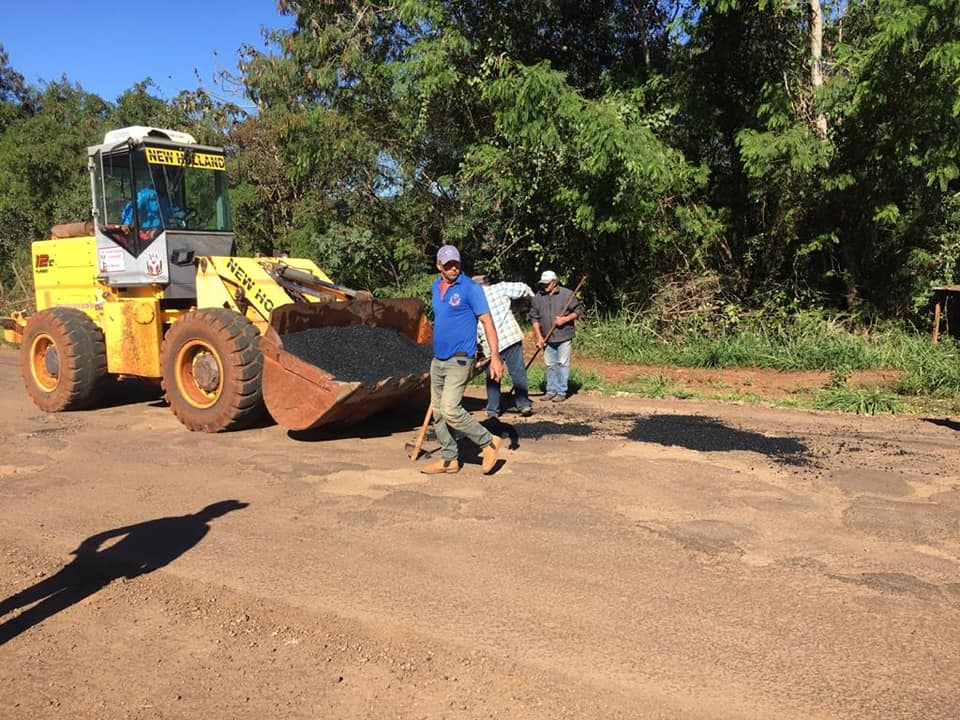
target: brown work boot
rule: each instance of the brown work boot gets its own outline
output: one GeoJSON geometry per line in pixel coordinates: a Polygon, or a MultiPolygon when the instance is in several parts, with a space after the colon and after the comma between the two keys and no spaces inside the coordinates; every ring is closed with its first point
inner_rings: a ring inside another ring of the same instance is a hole
{"type": "Polygon", "coordinates": [[[499,448],[502,443],[502,438],[493,434],[491,443],[482,449],[480,453],[482,460],[481,466],[483,474],[490,474],[496,465],[498,458],[498,452],[499,448]]]}
{"type": "Polygon", "coordinates": [[[460,466],[459,462],[456,458],[451,460],[440,460],[424,467],[419,471],[424,474],[441,474],[448,473],[453,474],[459,472],[460,466]]]}

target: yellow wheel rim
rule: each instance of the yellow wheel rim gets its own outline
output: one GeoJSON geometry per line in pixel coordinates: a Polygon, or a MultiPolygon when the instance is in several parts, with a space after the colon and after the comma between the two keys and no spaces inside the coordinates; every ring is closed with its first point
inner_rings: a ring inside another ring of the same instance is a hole
{"type": "Polygon", "coordinates": [[[53,392],[58,386],[60,381],[59,364],[59,356],[57,347],[51,336],[44,334],[38,334],[32,341],[29,352],[31,376],[36,386],[45,392],[53,392]]]}
{"type": "Polygon", "coordinates": [[[223,388],[223,367],[219,357],[212,347],[202,340],[194,339],[184,344],[177,353],[175,361],[175,380],[181,396],[192,406],[199,409],[205,409],[213,406],[221,395],[223,388]]]}

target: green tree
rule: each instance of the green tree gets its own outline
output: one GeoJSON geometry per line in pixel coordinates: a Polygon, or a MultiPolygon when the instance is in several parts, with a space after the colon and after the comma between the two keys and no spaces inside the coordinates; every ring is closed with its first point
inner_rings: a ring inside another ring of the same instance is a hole
{"type": "Polygon", "coordinates": [[[675,80],[684,97],[694,97],[693,86],[707,88],[706,99],[686,103],[685,148],[691,158],[703,158],[711,167],[710,201],[730,217],[729,246],[741,293],[783,298],[804,304],[821,302],[866,312],[905,313],[922,305],[931,282],[953,275],[957,261],[949,231],[958,224],[951,196],[957,190],[958,1],[865,0],[824,5],[822,43],[814,43],[818,3],[771,0],[755,4],[718,0],[691,19],[690,41],[682,54],[685,69],[675,80]]]}
{"type": "Polygon", "coordinates": [[[831,208],[843,220],[838,232],[844,258],[857,259],[846,267],[871,305],[902,314],[925,304],[931,284],[955,279],[958,268],[956,229],[960,223],[956,199],[960,185],[960,0],[858,0],[849,2],[843,41],[836,49],[836,67],[830,95],[831,111],[838,119],[832,132],[837,149],[830,172],[842,185],[831,198],[831,208]]]}
{"type": "Polygon", "coordinates": [[[486,3],[419,1],[390,5],[344,2],[283,2],[280,7],[295,16],[295,30],[277,34],[278,56],[250,52],[244,67],[248,90],[263,116],[278,118],[279,149],[290,178],[311,201],[291,217],[295,242],[322,254],[321,264],[347,272],[346,280],[375,284],[400,283],[413,272],[430,269],[435,248],[445,240],[460,243],[481,268],[529,277],[545,261],[596,275],[595,289],[610,298],[624,280],[645,278],[653,266],[669,265],[668,256],[695,265],[717,228],[709,209],[686,201],[706,176],[661,140],[672,110],[659,101],[657,65],[666,63],[665,17],[658,7],[596,2],[586,9],[564,3],[508,3],[494,12],[486,3]],[[622,265],[619,272],[608,271],[613,257],[622,265]]]}
{"type": "Polygon", "coordinates": [[[22,75],[13,69],[9,64],[9,57],[0,43],[0,133],[17,118],[32,113],[32,107],[29,92],[22,75]]]}
{"type": "Polygon", "coordinates": [[[487,239],[485,250],[502,269],[510,268],[509,259],[519,257],[525,267],[553,266],[567,274],[588,273],[595,290],[605,299],[650,290],[650,276],[679,269],[701,273],[708,265],[719,226],[709,208],[698,205],[695,197],[707,178],[705,169],[689,164],[681,153],[665,144],[657,134],[672,117],[671,111],[645,112],[647,87],[628,92],[608,91],[598,99],[588,99],[568,85],[563,74],[550,69],[546,62],[533,67],[498,61],[489,78],[482,84],[483,94],[495,114],[494,132],[471,147],[463,167],[463,206],[469,209],[470,225],[502,228],[487,239]]]}
{"type": "Polygon", "coordinates": [[[41,91],[24,90],[30,104],[29,110],[21,108],[18,117],[7,125],[0,134],[0,186],[5,189],[0,195],[0,267],[4,267],[9,281],[11,263],[28,268],[29,246],[31,241],[48,237],[51,226],[58,223],[78,221],[90,217],[91,202],[86,164],[85,147],[102,134],[109,107],[102,99],[65,80],[50,83],[41,91]]]}

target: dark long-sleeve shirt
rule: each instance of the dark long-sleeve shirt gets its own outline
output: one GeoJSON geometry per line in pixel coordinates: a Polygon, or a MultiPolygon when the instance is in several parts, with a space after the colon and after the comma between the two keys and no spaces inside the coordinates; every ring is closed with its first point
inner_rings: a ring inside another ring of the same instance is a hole
{"type": "MultiPolygon", "coordinates": [[[[574,313],[579,317],[580,313],[580,304],[577,298],[572,296],[572,291],[563,287],[556,287],[554,294],[546,294],[541,288],[532,299],[529,315],[530,322],[539,322],[544,338],[549,333],[558,315],[574,313]],[[573,297],[568,308],[564,311],[564,306],[573,297]]],[[[548,340],[552,344],[571,340],[575,334],[575,321],[571,321],[556,328],[548,340]]]]}

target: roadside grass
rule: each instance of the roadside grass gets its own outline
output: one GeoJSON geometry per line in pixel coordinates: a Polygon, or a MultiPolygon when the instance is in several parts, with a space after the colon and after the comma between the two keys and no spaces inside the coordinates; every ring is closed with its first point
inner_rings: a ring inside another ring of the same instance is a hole
{"type": "Polygon", "coordinates": [[[813,406],[819,409],[836,410],[866,415],[874,415],[882,413],[896,414],[898,410],[898,402],[896,397],[877,388],[867,390],[846,388],[831,388],[818,393],[813,406]]]}
{"type": "MultiPolygon", "coordinates": [[[[652,323],[621,315],[578,327],[577,352],[586,357],[635,364],[701,368],[760,368],[784,371],[814,371],[831,373],[827,386],[808,403],[798,400],[799,405],[867,414],[888,413],[955,407],[960,393],[960,357],[956,341],[949,337],[934,346],[927,334],[888,325],[865,328],[853,327],[847,320],[812,311],[768,320],[761,316],[743,318],[733,326],[705,327],[702,322],[676,326],[665,332],[652,323]],[[848,388],[850,374],[862,370],[897,370],[902,376],[888,388],[848,388]]],[[[679,386],[666,388],[667,380],[647,378],[628,382],[602,384],[604,390],[632,392],[651,397],[693,395],[679,386]]],[[[760,398],[756,395],[742,396],[735,391],[729,398],[749,402],[760,398]]]]}
{"type": "Polygon", "coordinates": [[[605,380],[591,372],[578,371],[575,367],[571,369],[571,376],[570,387],[575,390],[595,390],[607,393],[626,393],[639,395],[652,398],[664,398],[671,397],[681,399],[692,398],[693,394],[680,383],[672,380],[661,374],[653,376],[639,376],[631,379],[613,382],[605,380]]]}
{"type": "MultiPolygon", "coordinates": [[[[660,398],[672,397],[682,399],[694,397],[693,393],[684,388],[682,384],[673,381],[662,374],[655,376],[642,376],[624,381],[609,381],[593,371],[577,367],[574,360],[569,377],[569,389],[571,393],[595,391],[610,394],[621,392],[640,395],[645,397],[660,398]]],[[[528,389],[533,396],[546,390],[545,368],[542,363],[535,363],[527,371],[528,389]]],[[[508,372],[505,371],[501,386],[506,390],[513,386],[508,372]]],[[[485,375],[481,374],[472,380],[472,385],[482,387],[485,382],[485,375]]]]}

